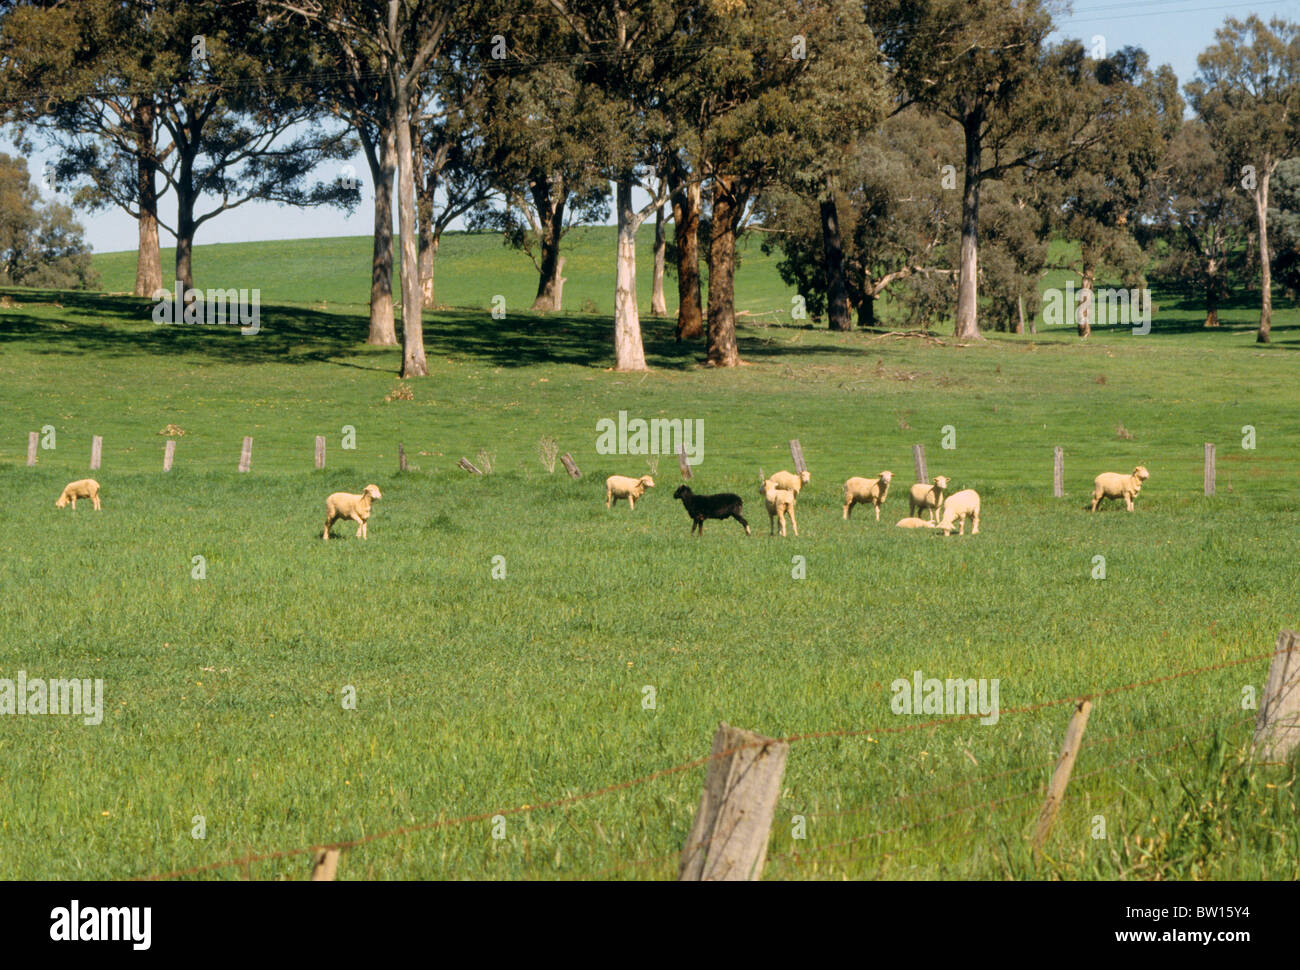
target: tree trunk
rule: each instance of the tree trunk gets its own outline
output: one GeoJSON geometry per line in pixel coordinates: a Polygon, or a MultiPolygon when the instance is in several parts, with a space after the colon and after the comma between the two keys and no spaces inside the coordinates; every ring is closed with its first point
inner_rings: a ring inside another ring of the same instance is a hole
{"type": "Polygon", "coordinates": [[[651,310],[653,316],[666,316],[666,301],[664,291],[664,278],[666,254],[666,230],[664,220],[664,206],[659,206],[656,211],[655,222],[654,257],[652,283],[651,310]]]}
{"type": "Polygon", "coordinates": [[[616,182],[616,198],[618,231],[615,303],[615,368],[620,371],[639,371],[647,369],[645,358],[636,298],[636,274],[635,235],[640,222],[634,209],[632,199],[633,181],[629,175],[616,182]]]}
{"type": "Polygon", "coordinates": [[[193,155],[182,153],[176,185],[178,214],[177,219],[177,233],[175,263],[176,272],[175,279],[180,282],[182,294],[192,288],[194,283],[192,261],[193,238],[195,233],[194,212],[196,201],[193,183],[193,155]]]}
{"type": "Polygon", "coordinates": [[[436,249],[433,224],[434,195],[436,188],[437,176],[431,173],[423,173],[422,158],[417,158],[415,168],[418,177],[417,192],[418,243],[419,277],[422,307],[431,309],[434,305],[434,257],[436,249]]]}
{"type": "Polygon", "coordinates": [[[1017,334],[1024,334],[1025,330],[1025,303],[1023,293],[1019,295],[1017,303],[1017,316],[1014,331],[1017,334]]]}
{"type": "Polygon", "coordinates": [[[836,203],[834,195],[835,183],[833,176],[827,174],[825,195],[820,202],[820,209],[827,290],[827,301],[829,328],[836,331],[852,331],[852,317],[843,269],[843,250],[836,203]]]}
{"type": "Polygon", "coordinates": [[[156,292],[163,289],[158,228],[156,176],[157,168],[155,133],[155,106],[150,98],[136,101],[133,118],[137,169],[138,241],[137,268],[134,295],[152,298],[156,292]]]}
{"type": "Polygon", "coordinates": [[[735,177],[716,175],[713,182],[711,234],[709,242],[708,265],[709,278],[706,358],[709,366],[736,367],[740,363],[735,329],[734,286],[736,226],[742,208],[735,195],[735,177]]]}
{"type": "Polygon", "coordinates": [[[1258,230],[1259,257],[1261,276],[1261,309],[1259,329],[1257,335],[1257,343],[1269,343],[1271,328],[1271,257],[1268,238],[1267,215],[1269,193],[1270,169],[1266,164],[1259,175],[1255,196],[1258,230]]]}
{"type": "Polygon", "coordinates": [[[676,331],[677,340],[699,337],[703,332],[703,320],[701,302],[701,284],[699,270],[698,230],[700,213],[701,191],[698,182],[688,183],[687,176],[680,163],[673,163],[668,172],[672,197],[679,300],[676,331]]]}
{"type": "Polygon", "coordinates": [[[399,230],[402,257],[401,272],[403,351],[402,378],[427,376],[428,372],[425,356],[422,329],[422,310],[417,243],[414,155],[409,119],[410,109],[410,95],[407,79],[399,79],[396,84],[396,114],[395,123],[397,146],[399,230]]]}
{"type": "Polygon", "coordinates": [[[378,146],[367,147],[367,158],[370,165],[374,190],[374,214],[372,264],[372,279],[370,299],[368,344],[388,346],[397,344],[392,285],[393,257],[393,202],[394,174],[397,162],[394,130],[390,124],[379,133],[378,146]]]}
{"type": "Polygon", "coordinates": [[[858,308],[858,328],[864,329],[876,327],[875,304],[875,296],[870,290],[870,285],[868,284],[867,291],[858,308]]]}
{"type": "Polygon", "coordinates": [[[1095,274],[1095,267],[1091,264],[1085,264],[1082,273],[1082,285],[1078,295],[1079,301],[1076,312],[1077,333],[1082,338],[1087,338],[1092,332],[1093,287],[1095,274]]]}
{"type": "Polygon", "coordinates": [[[532,193],[540,227],[540,245],[539,282],[532,309],[536,311],[560,311],[562,306],[560,275],[562,268],[560,253],[564,216],[568,192],[562,181],[554,188],[549,180],[539,179],[534,181],[532,193]]]}
{"type": "Polygon", "coordinates": [[[972,340],[980,338],[978,327],[978,291],[977,278],[978,260],[977,251],[979,192],[981,179],[983,109],[975,109],[967,115],[964,126],[965,148],[964,184],[962,204],[958,301],[954,335],[958,339],[972,340]]]}
{"type": "Polygon", "coordinates": [[[1218,290],[1219,286],[1218,271],[1218,259],[1213,257],[1208,260],[1205,295],[1206,317],[1204,325],[1207,328],[1219,327],[1218,306],[1218,290]]]}

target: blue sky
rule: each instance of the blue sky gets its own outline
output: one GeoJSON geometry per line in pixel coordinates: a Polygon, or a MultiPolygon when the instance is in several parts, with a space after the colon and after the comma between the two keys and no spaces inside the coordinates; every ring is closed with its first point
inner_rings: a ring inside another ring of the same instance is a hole
{"type": "MultiPolygon", "coordinates": [[[[1103,38],[1108,52],[1131,44],[1146,49],[1153,65],[1169,63],[1183,85],[1195,75],[1197,54],[1213,42],[1215,30],[1229,17],[1243,18],[1253,13],[1265,18],[1300,19],[1300,0],[1251,0],[1247,2],[1217,2],[1201,0],[1076,0],[1071,12],[1057,16],[1058,37],[1078,37],[1091,48],[1094,36],[1103,38]]],[[[372,226],[369,195],[351,215],[335,209],[300,209],[251,203],[204,224],[196,238],[196,244],[370,234],[372,226]]],[[[98,253],[136,248],[135,222],[119,209],[77,214],[86,229],[87,240],[98,253]]],[[[39,151],[28,163],[33,176],[38,178],[49,156],[39,151]]],[[[164,217],[173,222],[175,204],[170,194],[163,201],[164,217]]],[[[351,162],[358,174],[369,174],[363,158],[351,162]]],[[[3,138],[0,149],[16,155],[16,150],[3,138]]],[[[162,244],[169,247],[175,241],[163,231],[162,244]]],[[[331,178],[337,173],[327,172],[320,175],[331,178]]]]}

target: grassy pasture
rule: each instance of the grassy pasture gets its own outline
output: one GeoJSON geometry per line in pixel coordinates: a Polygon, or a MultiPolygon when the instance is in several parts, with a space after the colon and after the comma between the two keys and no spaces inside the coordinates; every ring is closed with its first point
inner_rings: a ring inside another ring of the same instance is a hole
{"type": "MultiPolygon", "coordinates": [[[[431,377],[411,383],[414,400],[392,400],[398,352],[364,346],[366,239],[201,247],[195,259],[201,285],[262,286],[262,334],[151,325],[143,300],[11,289],[0,315],[0,677],[103,677],[107,714],[98,728],[71,717],[0,717],[0,878],[123,878],[204,865],[252,851],[292,848],[578,795],[704,756],[719,719],[773,736],[829,730],[868,733],[796,742],[791,752],[770,852],[770,878],[1297,877],[1300,839],[1289,769],[1238,770],[1243,686],[1263,686],[1264,660],[1101,698],[1045,859],[1035,864],[1022,845],[1067,721],[1067,707],[898,732],[927,718],[891,714],[889,683],[900,677],[998,677],[1004,710],[1264,653],[1297,616],[1295,485],[1300,467],[1299,314],[1281,311],[1272,347],[1254,345],[1249,304],[1228,308],[1220,333],[1201,332],[1195,303],[1164,293],[1150,336],[1102,328],[1085,345],[1061,331],[955,348],[914,338],[746,325],[740,351],[750,365],[724,374],[698,368],[699,347],[673,343],[670,322],[646,320],[649,375],[609,372],[608,319],[598,314],[531,315],[456,308],[425,315],[431,377]],[[668,455],[637,512],[603,507],[603,477],[647,471],[646,457],[597,455],[595,422],[618,413],[705,421],[696,491],[740,491],[755,536],[726,521],[691,539],[668,455]],[[926,444],[930,468],[983,495],[982,534],[948,539],[891,527],[905,512],[913,442],[926,444]],[[799,437],[814,478],[799,501],[799,538],[769,538],[756,473],[789,466],[788,438],[799,437]],[[344,523],[322,544],[323,496],[373,481],[384,491],[363,544],[344,523]],[[1144,462],[1153,473],[1134,513],[1085,511],[1092,476],[1144,462]],[[87,474],[91,434],[104,436],[103,512],[52,508],[62,484],[87,474]],[[863,508],[841,520],[840,482],[887,468],[898,476],[880,524],[863,508]],[[585,473],[577,483],[538,462],[540,435],[554,435],[585,473]],[[1201,497],[1201,444],[1219,446],[1219,496],[1201,497]],[[58,446],[24,468],[27,432],[54,424],[58,446]],[[1051,498],[1051,448],[1066,449],[1066,499],[1051,498]],[[175,471],[162,475],[163,426],[180,425],[175,471]],[[454,464],[490,451],[495,472],[477,479],[454,464]],[[243,434],[255,436],[251,475],[235,472],[243,434]],[[328,436],[328,469],[311,468],[314,435],[328,436]],[[356,427],[356,451],[340,449],[342,426],[356,427]],[[1241,449],[1242,426],[1257,428],[1258,448],[1241,449]],[[940,448],[943,426],[956,428],[956,449],[940,448]],[[794,815],[806,817],[807,839],[792,839],[794,815]],[[1106,556],[1106,579],[1091,579],[1095,555],[1106,556]],[[806,579],[792,579],[794,555],[806,557],[806,579]],[[505,557],[506,578],[491,579],[493,556],[505,557]],[[357,688],[357,710],[340,704],[347,685],[357,688]],[[396,474],[399,440],[412,467],[396,474]]],[[[507,816],[503,840],[486,819],[377,840],[344,854],[341,878],[671,878],[698,799],[704,769],[695,768],[573,804],[507,816]]],[[[447,240],[438,266],[443,303],[480,308],[501,291],[512,309],[532,299],[531,264],[485,237],[447,240]]],[[[610,309],[609,244],[593,229],[571,252],[565,301],[610,309]]],[[[788,321],[789,293],[755,249],[737,279],[741,308],[788,321]]],[[[99,256],[107,291],[130,288],[130,258],[99,256]]],[[[255,863],[255,878],[303,878],[306,858],[255,863]]],[[[199,877],[241,878],[237,867],[199,877]]]]}

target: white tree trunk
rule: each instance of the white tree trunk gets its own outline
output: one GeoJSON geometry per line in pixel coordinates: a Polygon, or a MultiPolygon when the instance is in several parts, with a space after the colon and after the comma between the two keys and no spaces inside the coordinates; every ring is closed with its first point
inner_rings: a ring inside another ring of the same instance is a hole
{"type": "Polygon", "coordinates": [[[396,130],[398,161],[398,184],[399,224],[402,257],[401,268],[403,348],[402,378],[428,375],[422,335],[422,300],[419,276],[419,261],[416,237],[416,207],[414,177],[414,156],[409,121],[409,91],[405,78],[398,82],[396,130]]]}
{"type": "Polygon", "coordinates": [[[641,220],[632,208],[632,184],[629,179],[617,182],[618,237],[615,303],[615,347],[616,369],[622,371],[647,370],[636,299],[636,268],[635,235],[641,220]]]}

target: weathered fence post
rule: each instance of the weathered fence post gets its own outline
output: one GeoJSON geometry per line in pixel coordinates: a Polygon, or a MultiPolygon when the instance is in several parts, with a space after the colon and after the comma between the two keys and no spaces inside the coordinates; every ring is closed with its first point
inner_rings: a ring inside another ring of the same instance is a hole
{"type": "Polygon", "coordinates": [[[1057,445],[1054,449],[1053,493],[1055,498],[1060,498],[1064,496],[1063,478],[1063,449],[1057,445]]]}
{"type": "Polygon", "coordinates": [[[340,849],[327,849],[316,855],[309,881],[334,881],[337,870],[340,854],[340,849]]]}
{"type": "Polygon", "coordinates": [[[683,479],[690,480],[693,476],[684,449],[684,444],[679,442],[677,455],[680,469],[683,479]]]}
{"type": "Polygon", "coordinates": [[[27,466],[32,468],[36,463],[37,457],[38,439],[39,437],[38,432],[29,432],[27,456],[27,466]]]}
{"type": "Polygon", "coordinates": [[[1211,443],[1205,443],[1204,448],[1204,495],[1213,496],[1216,492],[1215,453],[1215,445],[1211,443]]]}
{"type": "Polygon", "coordinates": [[[253,438],[249,436],[244,436],[243,441],[238,471],[244,473],[250,472],[251,464],[251,458],[253,438]]]}
{"type": "Polygon", "coordinates": [[[407,472],[407,461],[403,445],[399,442],[399,471],[403,472],[407,472]]]}
{"type": "Polygon", "coordinates": [[[801,444],[798,439],[793,439],[789,443],[791,453],[795,466],[795,473],[800,475],[807,470],[802,451],[801,444]]]}
{"type": "Polygon", "coordinates": [[[765,862],[771,823],[779,795],[789,745],[721,723],[715,733],[701,801],[679,863],[679,881],[742,881],[759,879],[765,862]]]}
{"type": "Polygon", "coordinates": [[[582,474],[569,454],[566,453],[561,456],[561,461],[569,474],[574,479],[580,478],[582,474]]]}
{"type": "Polygon", "coordinates": [[[101,467],[102,451],[102,437],[97,435],[92,437],[92,451],[90,465],[90,470],[96,470],[101,467]]]}
{"type": "Polygon", "coordinates": [[[324,469],[326,458],[326,437],[317,435],[315,439],[315,469],[324,469]]]}
{"type": "Polygon", "coordinates": [[[915,444],[913,448],[915,471],[918,484],[930,484],[926,462],[924,447],[922,444],[915,444]]]}
{"type": "Polygon", "coordinates": [[[1268,761],[1285,761],[1300,741],[1300,636],[1294,631],[1284,630],[1279,633],[1266,682],[1263,700],[1259,710],[1254,742],[1258,758],[1268,761]]]}
{"type": "Polygon", "coordinates": [[[163,471],[168,472],[172,469],[175,451],[175,440],[169,440],[165,443],[163,463],[163,471]]]}
{"type": "Polygon", "coordinates": [[[465,470],[474,474],[481,475],[484,473],[467,459],[463,457],[458,462],[458,466],[465,470]]]}
{"type": "Polygon", "coordinates": [[[1091,701],[1083,700],[1077,706],[1071,718],[1054,772],[1049,783],[1047,795],[1039,815],[1032,842],[1035,853],[1040,850],[1049,832],[1057,814],[1072,772],[1092,706],[1091,701]]]}

